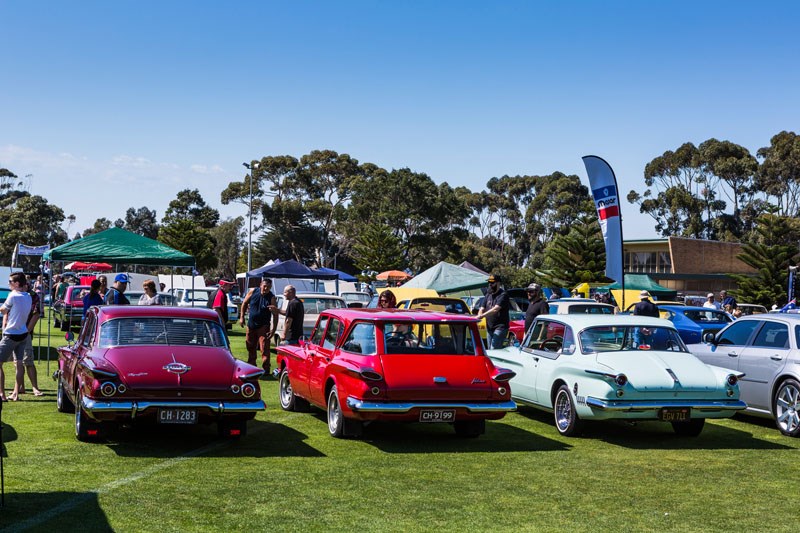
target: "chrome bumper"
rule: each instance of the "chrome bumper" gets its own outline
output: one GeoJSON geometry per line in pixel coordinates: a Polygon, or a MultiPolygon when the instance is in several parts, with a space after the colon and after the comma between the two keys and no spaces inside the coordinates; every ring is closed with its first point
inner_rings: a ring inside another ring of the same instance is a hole
{"type": "Polygon", "coordinates": [[[104,401],[83,397],[81,402],[85,412],[90,415],[98,413],[129,413],[133,419],[139,414],[149,409],[162,408],[204,408],[221,415],[225,414],[248,413],[265,410],[266,406],[263,400],[244,402],[233,402],[181,401],[104,401]]]}
{"type": "Polygon", "coordinates": [[[352,410],[356,412],[397,413],[405,413],[417,408],[450,409],[465,409],[470,412],[477,413],[490,413],[515,411],[517,407],[516,403],[512,401],[488,403],[450,402],[406,402],[402,403],[380,402],[367,402],[352,397],[348,397],[346,402],[348,407],[352,410]]]}
{"type": "Polygon", "coordinates": [[[739,400],[701,400],[649,401],[629,401],[607,400],[590,397],[586,397],[586,405],[592,408],[611,411],[629,411],[633,412],[640,411],[655,410],[663,408],[689,408],[700,411],[743,410],[747,408],[747,404],[739,400]]]}

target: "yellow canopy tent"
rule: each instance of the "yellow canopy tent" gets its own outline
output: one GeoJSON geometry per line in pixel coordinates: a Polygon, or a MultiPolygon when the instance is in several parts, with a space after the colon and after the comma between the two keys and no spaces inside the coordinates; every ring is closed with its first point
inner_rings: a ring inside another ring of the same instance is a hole
{"type": "Polygon", "coordinates": [[[620,289],[609,289],[622,312],[628,307],[640,301],[640,290],[628,289],[624,290],[624,299],[623,296],[623,291],[620,289]]]}

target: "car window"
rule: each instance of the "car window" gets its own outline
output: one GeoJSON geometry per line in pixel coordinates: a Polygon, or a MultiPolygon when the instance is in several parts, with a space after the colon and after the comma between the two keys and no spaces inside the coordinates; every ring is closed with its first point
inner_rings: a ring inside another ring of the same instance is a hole
{"type": "Polygon", "coordinates": [[[384,323],[383,328],[385,352],[389,354],[419,354],[442,355],[476,355],[476,343],[472,330],[467,323],[443,322],[397,322],[395,323],[384,323]]]}
{"type": "Polygon", "coordinates": [[[578,305],[572,305],[568,306],[568,314],[613,314],[613,308],[602,305],[584,304],[578,305]]]}
{"type": "Polygon", "coordinates": [[[569,331],[570,343],[574,347],[574,339],[570,328],[561,323],[557,322],[542,320],[537,320],[531,328],[524,347],[527,351],[534,350],[542,350],[550,352],[557,352],[562,349],[566,339],[565,338],[569,331]]]}
{"type": "Polygon", "coordinates": [[[344,301],[337,298],[325,298],[303,297],[301,300],[303,304],[305,314],[319,314],[328,309],[342,308],[346,307],[344,301]]]}
{"type": "Polygon", "coordinates": [[[789,347],[789,335],[788,326],[782,323],[772,322],[766,321],[756,336],[753,342],[753,347],[759,347],[785,349],[789,347]]]}
{"type": "Polygon", "coordinates": [[[688,351],[674,328],[630,325],[632,326],[601,326],[588,328],[580,332],[580,340],[582,353],[594,353],[624,351],[646,351],[650,350],[687,352],[688,351]]]}
{"type": "Polygon", "coordinates": [[[214,321],[202,319],[188,319],[163,317],[130,317],[110,320],[102,324],[100,332],[100,346],[105,347],[131,345],[183,345],[217,347],[223,347],[227,346],[222,328],[218,321],[214,321]]]}
{"type": "Polygon", "coordinates": [[[334,318],[330,320],[330,321],[324,336],[323,347],[330,350],[334,349],[337,340],[342,333],[343,326],[340,320],[334,318]]]}
{"type": "Polygon", "coordinates": [[[376,353],[376,340],[375,325],[372,323],[357,323],[352,329],[349,335],[343,345],[343,349],[348,352],[368,355],[376,353]]]}
{"type": "MultiPolygon", "coordinates": [[[[415,309],[462,314],[471,314],[465,303],[461,300],[457,300],[442,298],[426,298],[422,299],[417,299],[413,301],[410,306],[404,306],[415,309]]],[[[397,308],[402,308],[399,304],[397,308]]]]}
{"type": "Polygon", "coordinates": [[[318,346],[322,344],[322,336],[325,330],[328,320],[329,316],[322,316],[319,320],[315,329],[310,339],[310,343],[318,346]]]}
{"type": "Polygon", "coordinates": [[[78,303],[77,301],[82,299],[84,295],[90,291],[84,287],[76,287],[71,289],[69,298],[70,302],[78,303]]]}
{"type": "Polygon", "coordinates": [[[82,334],[81,344],[85,347],[89,347],[92,341],[96,323],[96,316],[92,313],[87,314],[87,315],[83,325],[82,334]]]}
{"type": "Polygon", "coordinates": [[[759,322],[755,320],[739,320],[727,327],[717,338],[717,344],[722,345],[733,345],[740,346],[745,345],[755,329],[759,324],[759,322]]]}
{"type": "Polygon", "coordinates": [[[683,312],[684,316],[696,323],[701,324],[712,322],[719,323],[728,323],[734,321],[727,313],[714,310],[687,310],[683,312]]]}

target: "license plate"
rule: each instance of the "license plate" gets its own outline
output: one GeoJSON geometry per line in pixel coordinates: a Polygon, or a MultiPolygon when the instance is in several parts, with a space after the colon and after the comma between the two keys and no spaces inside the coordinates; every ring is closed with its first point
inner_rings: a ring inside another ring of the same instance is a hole
{"type": "Polygon", "coordinates": [[[197,411],[194,409],[170,408],[168,409],[159,409],[158,422],[164,424],[197,424],[197,411]]]}
{"type": "Polygon", "coordinates": [[[455,415],[456,411],[453,409],[422,409],[420,412],[419,421],[427,423],[442,423],[453,422],[455,419],[455,415]]]}
{"type": "Polygon", "coordinates": [[[687,407],[688,408],[662,408],[659,413],[659,418],[663,421],[675,422],[690,421],[691,409],[687,407]]]}

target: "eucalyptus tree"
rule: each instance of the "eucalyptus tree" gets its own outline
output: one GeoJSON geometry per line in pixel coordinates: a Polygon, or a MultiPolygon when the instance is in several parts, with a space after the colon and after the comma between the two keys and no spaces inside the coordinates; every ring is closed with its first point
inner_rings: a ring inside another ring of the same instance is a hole
{"type": "Polygon", "coordinates": [[[797,217],[800,213],[800,137],[793,132],[783,131],[771,138],[769,146],[760,148],[757,153],[758,157],[762,160],[756,179],[756,187],[770,198],[775,198],[779,215],[790,217],[797,217]]]}
{"type": "Polygon", "coordinates": [[[153,239],[157,239],[159,227],[155,210],[151,210],[144,206],[137,209],[130,207],[126,212],[123,228],[134,233],[153,239]]]}
{"type": "Polygon", "coordinates": [[[197,189],[186,189],[178,192],[175,199],[170,202],[163,218],[158,234],[158,240],[178,250],[193,256],[199,269],[205,270],[216,267],[217,261],[215,254],[215,248],[216,242],[209,231],[217,225],[219,218],[219,212],[206,204],[202,196],[197,189]]]}

